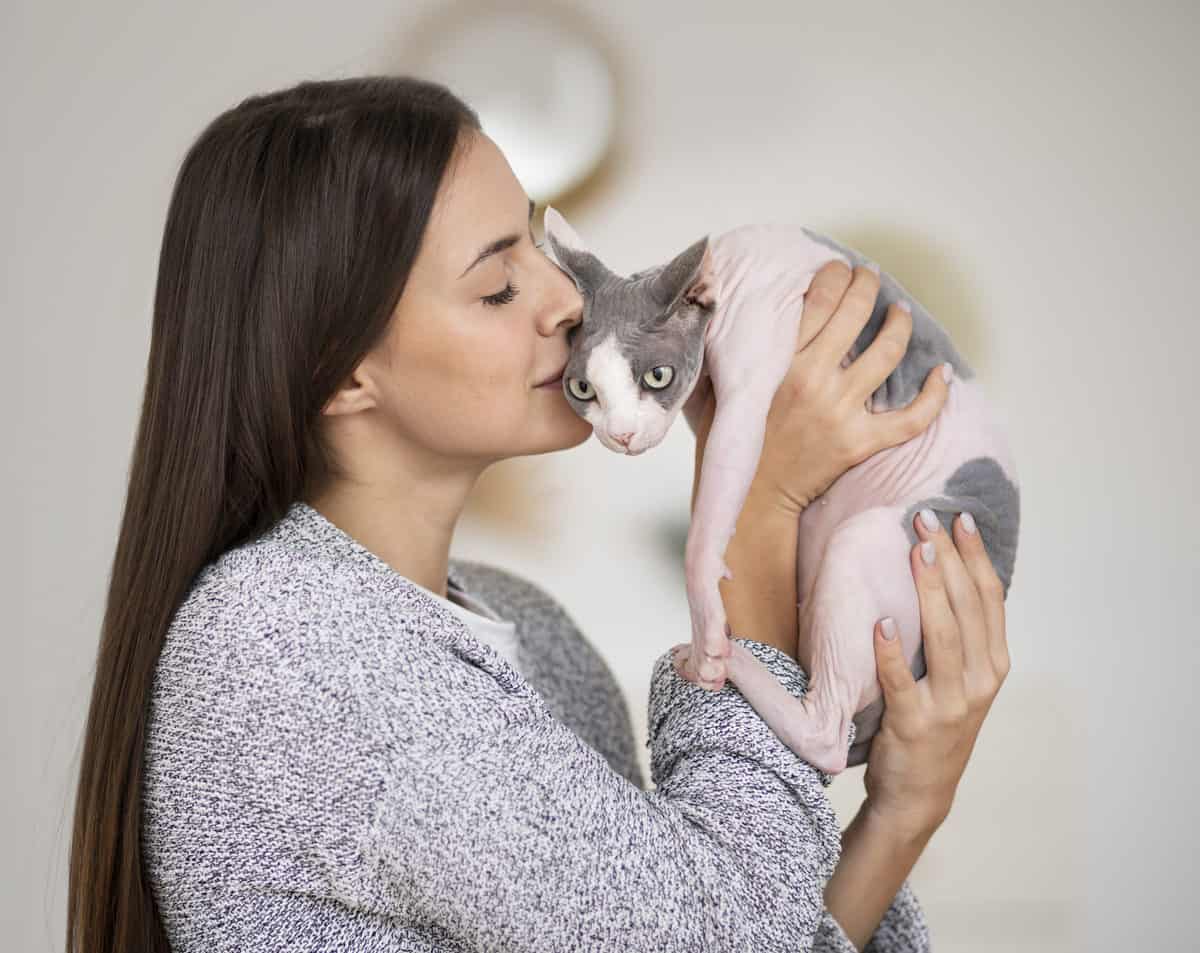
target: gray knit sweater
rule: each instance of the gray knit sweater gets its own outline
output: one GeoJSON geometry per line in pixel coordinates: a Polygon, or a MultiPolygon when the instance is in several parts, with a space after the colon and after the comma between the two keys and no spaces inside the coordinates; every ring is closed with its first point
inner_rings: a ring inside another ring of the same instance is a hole
{"type": "MultiPolygon", "coordinates": [[[[536,585],[495,567],[453,559],[449,577],[519,628],[520,672],[472,634],[462,620],[306,504],[297,501],[271,530],[203,567],[172,622],[156,671],[144,757],[143,852],[151,887],[174,951],[757,951],[855,951],[823,904],[822,891],[840,856],[840,830],[824,789],[831,780],[784,746],[732,685],[712,694],[680,678],[664,651],[650,677],[648,741],[654,790],[644,790],[626,707],[608,667],[558,603],[536,585]]],[[[928,926],[906,881],[867,948],[877,952],[929,950],[928,926]]],[[[760,642],[741,640],[796,696],[805,692],[805,673],[785,654],[760,642]]]]}

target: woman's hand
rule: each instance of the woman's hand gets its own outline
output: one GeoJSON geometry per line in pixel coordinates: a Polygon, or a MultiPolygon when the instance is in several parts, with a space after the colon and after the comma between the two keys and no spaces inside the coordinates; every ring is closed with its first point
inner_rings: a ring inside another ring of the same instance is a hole
{"type": "Polygon", "coordinates": [[[864,779],[868,809],[894,831],[916,838],[930,835],[946,817],[982,723],[1010,668],[1005,626],[1004,590],[978,533],[967,531],[971,514],[960,514],[953,522],[953,540],[939,524],[930,532],[917,514],[913,521],[921,541],[909,554],[919,598],[927,675],[915,682],[897,639],[885,640],[882,620],[876,624],[874,639],[878,673],[886,705],[881,725],[870,746],[864,779]],[[934,563],[927,566],[920,553],[925,544],[933,547],[934,563]]]}
{"type": "MultiPolygon", "coordinates": [[[[780,507],[795,516],[830,486],[845,471],[881,449],[904,442],[922,432],[939,413],[949,390],[940,367],[934,367],[917,397],[904,409],[878,413],[869,410],[871,396],[901,362],[912,330],[911,313],[898,306],[892,306],[872,344],[848,366],[842,366],[844,357],[869,319],[878,294],[879,278],[872,270],[861,267],[852,272],[844,263],[834,260],[817,271],[806,294],[794,359],[776,393],[767,418],[763,450],[750,492],[750,500],[780,507]]],[[[687,401],[684,412],[696,436],[696,474],[716,407],[708,378],[687,401]]]]}

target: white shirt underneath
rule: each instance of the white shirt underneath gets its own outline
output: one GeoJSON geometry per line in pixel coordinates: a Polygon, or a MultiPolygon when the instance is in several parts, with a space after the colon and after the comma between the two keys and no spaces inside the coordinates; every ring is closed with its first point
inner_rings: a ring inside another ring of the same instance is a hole
{"type": "Polygon", "coordinates": [[[448,578],[447,583],[447,599],[420,586],[426,593],[456,614],[464,622],[479,641],[490,645],[509,662],[515,670],[520,671],[517,661],[517,640],[514,623],[501,618],[487,605],[458,587],[448,578]]]}

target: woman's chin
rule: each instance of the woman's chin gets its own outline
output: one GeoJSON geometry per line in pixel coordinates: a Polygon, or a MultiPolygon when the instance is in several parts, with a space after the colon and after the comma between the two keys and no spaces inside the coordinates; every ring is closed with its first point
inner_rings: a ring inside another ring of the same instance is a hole
{"type": "Polygon", "coordinates": [[[572,412],[573,423],[564,429],[567,435],[567,442],[563,445],[567,447],[574,447],[586,442],[588,438],[592,436],[593,432],[592,424],[572,412]]]}
{"type": "Polygon", "coordinates": [[[566,449],[577,446],[585,442],[592,436],[593,428],[589,422],[580,417],[568,408],[560,425],[557,421],[554,430],[557,446],[553,449],[566,449]]]}

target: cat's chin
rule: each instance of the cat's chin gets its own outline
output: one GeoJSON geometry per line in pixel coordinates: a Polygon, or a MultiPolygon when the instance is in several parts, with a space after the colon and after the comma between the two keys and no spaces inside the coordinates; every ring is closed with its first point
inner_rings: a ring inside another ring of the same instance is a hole
{"type": "Polygon", "coordinates": [[[649,448],[644,446],[633,450],[628,449],[622,445],[601,440],[603,446],[613,452],[622,455],[631,456],[635,456],[639,455],[649,448]]]}

